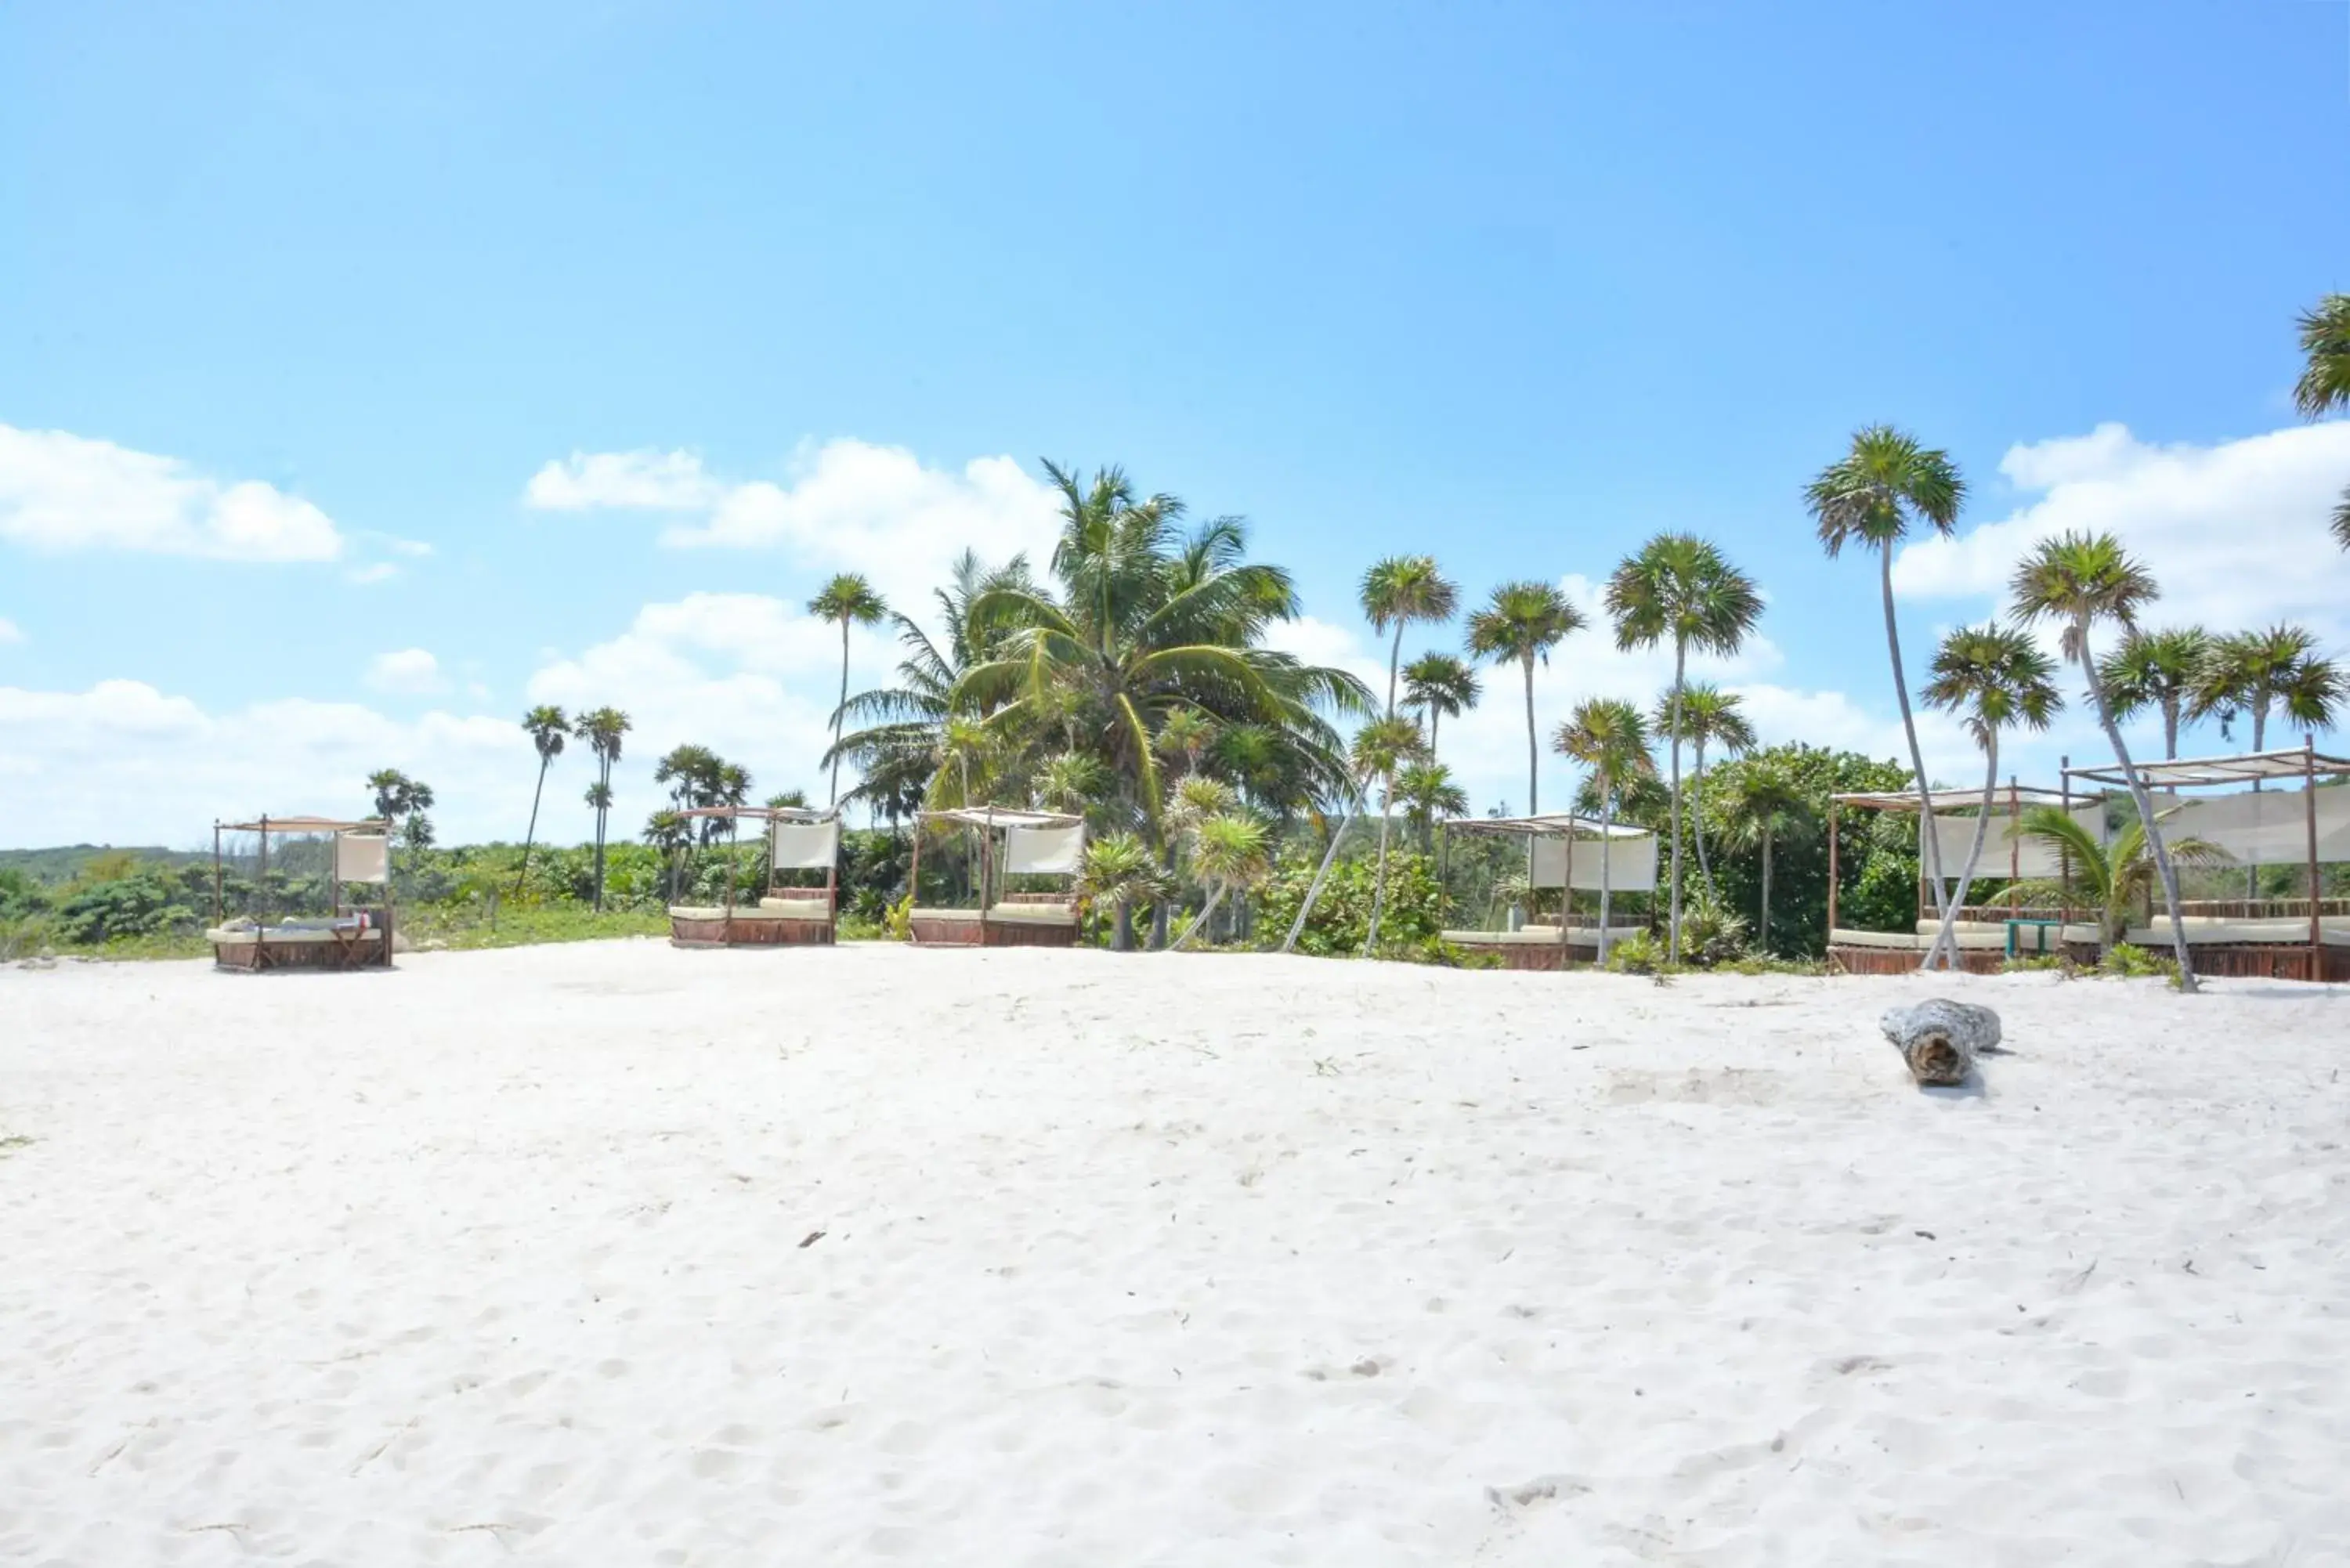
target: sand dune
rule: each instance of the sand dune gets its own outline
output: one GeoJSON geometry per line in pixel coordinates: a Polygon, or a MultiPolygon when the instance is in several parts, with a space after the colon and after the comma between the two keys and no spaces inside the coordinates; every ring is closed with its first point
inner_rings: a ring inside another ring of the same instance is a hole
{"type": "Polygon", "coordinates": [[[2147,982],[1684,980],[1472,973],[1270,959],[890,950],[692,952],[631,943],[410,957],[389,975],[221,977],[196,964],[0,971],[0,1135],[32,1138],[0,1157],[0,1561],[42,1563],[1182,1564],[2333,1563],[2350,1559],[2350,993],[2226,981],[2191,1001],[2147,982]],[[2011,1045],[1974,1092],[1918,1093],[1872,1024],[1884,1005],[1935,989],[1999,1006],[2011,1045]]]}

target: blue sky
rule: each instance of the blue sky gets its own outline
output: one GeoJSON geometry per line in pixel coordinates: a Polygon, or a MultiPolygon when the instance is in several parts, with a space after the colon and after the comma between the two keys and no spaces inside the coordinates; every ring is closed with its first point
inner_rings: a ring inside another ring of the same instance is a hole
{"type": "MultiPolygon", "coordinates": [[[[1260,551],[1297,569],[1311,618],[1295,644],[1334,659],[1376,659],[1351,588],[1378,554],[1432,550],[1472,598],[1504,576],[1596,579],[1655,530],[1711,535],[1770,592],[1765,644],[1719,674],[1748,692],[1767,733],[1894,752],[1890,693],[1866,566],[1820,558],[1798,493],[1858,423],[1891,419],[1950,449],[1974,483],[1970,542],[1902,563],[1912,667],[1940,628],[1982,613],[2017,542],[2060,521],[2116,527],[2162,571],[2177,613],[2231,623],[2293,615],[2350,643],[2350,573],[2321,546],[2324,504],[2350,475],[2350,426],[2303,427],[2290,410],[2293,313],[2350,281],[2350,10],[2281,1],[2230,5],[807,7],[629,5],[408,8],[366,20],[308,7],[14,7],[0,18],[0,842],[195,841],[215,814],[357,807],[355,769],[400,764],[440,785],[444,837],[516,834],[531,763],[514,721],[530,701],[617,700],[639,722],[623,821],[649,809],[653,751],[696,738],[749,762],[763,789],[813,784],[837,657],[797,609],[827,571],[856,566],[911,597],[961,537],[990,555],[1040,539],[1037,458],[1125,464],[1144,484],[1254,520],[1260,551]]],[[[1483,805],[1524,796],[1513,704],[1490,701],[1449,756],[1483,805]]],[[[1586,690],[1653,691],[1658,669],[1586,637],[1566,647],[1543,689],[1545,726],[1586,690]]],[[[584,832],[584,767],[549,794],[557,835],[584,832]]],[[[1929,726],[1938,773],[1970,775],[1962,738],[1929,726]]],[[[2025,766],[2095,746],[2076,715],[2025,766]]],[[[860,681],[890,661],[877,639],[858,646],[860,681]]]]}

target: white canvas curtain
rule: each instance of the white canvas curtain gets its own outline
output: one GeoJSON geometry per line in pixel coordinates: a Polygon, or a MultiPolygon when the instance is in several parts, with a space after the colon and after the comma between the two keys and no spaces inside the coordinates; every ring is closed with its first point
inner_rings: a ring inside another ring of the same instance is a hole
{"type": "Polygon", "coordinates": [[[342,883],[385,884],[388,879],[388,837],[379,835],[340,834],[336,838],[335,859],[337,879],[342,883]]]}
{"type": "MultiPolygon", "coordinates": [[[[2062,857],[2058,850],[2017,833],[2017,818],[2002,814],[1993,818],[1985,836],[1983,850],[1975,873],[1977,878],[2005,879],[2010,874],[2012,846],[2014,851],[2016,874],[2028,878],[2054,877],[2062,874],[2062,857]]],[[[1977,824],[1976,817],[1945,814],[1931,818],[1945,878],[1954,881],[1961,874],[1977,824]]],[[[2093,837],[2104,842],[2102,804],[2091,803],[2074,809],[2072,817],[2087,828],[2093,837]]],[[[1920,831],[1920,854],[1924,853],[1924,831],[1920,831]]]]}
{"type": "Polygon", "coordinates": [[[772,865],[775,869],[830,869],[837,862],[840,824],[836,820],[818,823],[795,823],[779,820],[771,823],[772,865]]]}
{"type": "MultiPolygon", "coordinates": [[[[1604,853],[1610,888],[1620,893],[1652,891],[1657,885],[1658,839],[1652,835],[1607,840],[1604,853]]],[[[1565,837],[1536,837],[1533,859],[1533,885],[1538,888],[1557,888],[1566,879],[1570,860],[1565,837]]],[[[1603,840],[1575,839],[1571,859],[1572,886],[1575,890],[1598,891],[1602,884],[1603,840]]]]}
{"type": "Polygon", "coordinates": [[[1005,834],[1004,870],[1010,874],[1074,874],[1081,869],[1086,833],[1081,824],[1061,828],[1008,828],[1005,834]]]}
{"type": "MultiPolygon", "coordinates": [[[[2242,865],[2303,865],[2308,860],[2308,793],[2297,789],[2237,793],[2190,797],[2163,824],[2166,836],[2198,836],[2216,843],[2242,865]]],[[[2321,864],[2350,862],[2350,787],[2332,786],[2316,789],[2318,859],[2321,864]]]]}

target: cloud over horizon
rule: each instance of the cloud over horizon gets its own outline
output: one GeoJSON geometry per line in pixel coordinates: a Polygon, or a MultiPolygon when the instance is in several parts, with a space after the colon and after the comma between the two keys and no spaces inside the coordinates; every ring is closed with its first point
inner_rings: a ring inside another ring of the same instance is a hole
{"type": "Polygon", "coordinates": [[[0,423],[0,538],[46,554],[109,550],[251,562],[324,562],[342,556],[347,543],[332,520],[314,504],[259,481],[224,482],[196,472],[182,461],[59,431],[28,431],[0,423]]]}

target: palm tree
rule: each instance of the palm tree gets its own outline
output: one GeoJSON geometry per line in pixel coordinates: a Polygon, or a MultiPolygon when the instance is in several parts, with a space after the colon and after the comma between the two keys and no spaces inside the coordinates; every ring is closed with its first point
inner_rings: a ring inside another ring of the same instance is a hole
{"type": "Polygon", "coordinates": [[[643,833],[645,842],[658,852],[669,874],[669,902],[678,902],[680,891],[680,874],[684,850],[692,843],[691,825],[675,808],[661,808],[650,813],[643,833]]]}
{"type": "Polygon", "coordinates": [[[2294,723],[2311,728],[2330,728],[2345,691],[2340,667],[2320,655],[2318,640],[2304,628],[2282,623],[2266,629],[2210,638],[2191,685],[2191,711],[2194,718],[2219,717],[2224,728],[2241,714],[2251,717],[2252,751],[2264,750],[2266,723],[2272,710],[2279,710],[2294,723]]]}
{"type": "Polygon", "coordinates": [[[1538,658],[1546,667],[1550,649],[1586,624],[1584,614],[1554,585],[1521,580],[1496,587],[1485,607],[1471,614],[1467,625],[1467,645],[1471,656],[1490,663],[1516,660],[1523,670],[1527,730],[1529,774],[1527,815],[1538,815],[1539,746],[1534,699],[1534,670],[1538,658]]]}
{"type": "Polygon", "coordinates": [[[1155,903],[1171,895],[1171,883],[1150,847],[1132,832],[1119,832],[1094,841],[1087,846],[1082,870],[1076,883],[1078,897],[1088,906],[1107,901],[1116,910],[1112,950],[1124,952],[1134,950],[1133,909],[1137,903],[1155,903]]]}
{"type": "MultiPolygon", "coordinates": [[[[2329,412],[2350,409],[2350,294],[2332,293],[2322,297],[2317,306],[2301,315],[2298,321],[2300,345],[2306,358],[2305,369],[2294,387],[2296,406],[2305,418],[2317,419],[2329,412]]],[[[2331,519],[2332,532],[2343,548],[2350,551],[2350,488],[2346,486],[2331,519]]]]}
{"type": "Polygon", "coordinates": [[[434,793],[431,785],[391,768],[370,774],[367,784],[374,793],[375,815],[400,826],[400,840],[410,850],[409,868],[412,879],[419,867],[421,850],[432,842],[432,827],[425,814],[435,803],[434,793]]]}
{"type": "Polygon", "coordinates": [[[1415,722],[1393,715],[1367,722],[1356,734],[1352,753],[1355,769],[1367,786],[1375,778],[1381,785],[1381,812],[1374,894],[1364,951],[1366,957],[1374,952],[1384,905],[1395,780],[1399,769],[1426,759],[1425,741],[1415,722]]]}
{"type": "Polygon", "coordinates": [[[1708,747],[1718,746],[1725,756],[1742,756],[1756,744],[1756,732],[1743,712],[1742,699],[1709,682],[1688,684],[1680,691],[1679,724],[1675,724],[1671,692],[1659,699],[1652,717],[1653,727],[1669,743],[1684,742],[1691,746],[1694,763],[1688,817],[1700,869],[1709,898],[1714,893],[1704,827],[1704,781],[1708,747]]]}
{"type": "Polygon", "coordinates": [[[1647,722],[1637,707],[1618,699],[1589,699],[1579,704],[1554,733],[1553,746],[1559,753],[1588,768],[1602,810],[1601,903],[1596,961],[1603,969],[1607,963],[1612,904],[1612,829],[1620,794],[1631,780],[1655,775],[1647,722]]]}
{"type": "Polygon", "coordinates": [[[2211,638],[2199,627],[2187,627],[2149,632],[2130,628],[2117,648],[2099,662],[2099,678],[2116,719],[2127,719],[2150,705],[2160,712],[2164,725],[2166,760],[2176,760],[2182,709],[2190,701],[2196,680],[2209,656],[2211,638]]]}
{"type": "Polygon", "coordinates": [[[839,742],[848,700],[849,636],[852,625],[874,626],[890,613],[883,599],[859,574],[845,573],[835,576],[806,606],[809,615],[839,625],[841,636],[841,668],[840,700],[832,717],[834,744],[830,753],[831,781],[829,805],[838,805],[839,742]]]}
{"type": "Polygon", "coordinates": [[[531,734],[540,763],[521,865],[515,890],[519,897],[525,881],[546,770],[553,760],[563,752],[570,722],[561,707],[542,705],[530,709],[522,722],[522,727],[531,734]]]}
{"type": "Polygon", "coordinates": [[[1455,656],[1430,651],[1402,669],[1406,707],[1425,717],[1428,727],[1428,743],[1431,758],[1437,755],[1440,722],[1443,716],[1456,717],[1477,705],[1482,693],[1475,670],[1455,656]]]}
{"type": "Polygon", "coordinates": [[[1749,766],[1737,776],[1723,805],[1736,844],[1758,846],[1761,853],[1761,882],[1756,942],[1756,950],[1768,954],[1773,847],[1777,838],[1800,824],[1810,812],[1809,803],[1797,779],[1773,758],[1767,758],[1749,766]]]}
{"type": "Polygon", "coordinates": [[[1713,544],[1689,534],[1666,534],[1653,538],[1637,554],[1621,562],[1607,585],[1605,598],[1621,649],[1653,647],[1669,638],[1675,652],[1670,722],[1665,730],[1669,748],[1670,837],[1668,951],[1674,962],[1679,961],[1682,857],[1682,819],[1679,774],[1680,709],[1690,648],[1725,656],[1735,653],[1759,619],[1763,603],[1752,579],[1731,566],[1713,544]]]}
{"type": "MultiPolygon", "coordinates": [[[[2084,883],[2099,908],[2100,944],[2108,948],[2119,941],[2136,908],[2150,895],[2158,867],[2150,857],[2144,822],[2136,820],[2122,825],[2110,845],[2062,808],[2040,805],[2027,808],[2020,817],[2019,835],[2040,842],[2061,855],[2074,869],[2072,883],[2034,883],[2018,891],[2034,902],[2070,900],[2084,883]]],[[[2190,836],[2168,845],[2168,852],[2177,863],[2198,867],[2218,867],[2234,858],[2216,843],[2190,836]]],[[[2176,814],[2176,809],[2160,815],[2163,820],[2176,814]]]]}
{"type": "Polygon", "coordinates": [[[1920,967],[1930,970],[1938,954],[1953,971],[1959,967],[1955,929],[1984,846],[1989,822],[1994,813],[2001,731],[2019,723],[2043,732],[2063,701],[2054,683],[2056,666],[2027,633],[1993,624],[1979,628],[1961,628],[1947,635],[1937,651],[1923,697],[1929,708],[1964,714],[1964,724],[1986,754],[1985,784],[1970,845],[1952,898],[1945,907],[1935,940],[1920,967]]]}
{"type": "Polygon", "coordinates": [[[1179,764],[1183,774],[1196,773],[1202,758],[1217,734],[1218,727],[1212,719],[1195,708],[1179,707],[1170,711],[1162,720],[1152,742],[1154,751],[1161,757],[1179,764]]]}
{"type": "MultiPolygon", "coordinates": [[[[1966,495],[1966,483],[1945,451],[1925,448],[1907,433],[1882,423],[1856,432],[1846,455],[1823,471],[1806,488],[1805,498],[1825,553],[1834,559],[1854,540],[1879,554],[1882,608],[1897,700],[1911,760],[1920,814],[1930,815],[1928,783],[1904,673],[1891,582],[1894,546],[1920,523],[1945,535],[1952,533],[1966,495]]],[[[1926,838],[1927,869],[1939,915],[1943,898],[1939,847],[1930,834],[1926,838]]]]}
{"type": "Polygon", "coordinates": [[[1202,818],[1191,830],[1193,871],[1211,887],[1211,894],[1198,919],[1173,946],[1180,947],[1192,936],[1209,928],[1210,919],[1228,893],[1259,885],[1270,875],[1269,836],[1264,824],[1244,814],[1230,812],[1202,818]]]}
{"type": "Polygon", "coordinates": [[[608,705],[579,715],[575,722],[574,735],[588,742],[598,762],[598,776],[585,798],[597,813],[594,876],[594,909],[600,914],[604,906],[607,825],[613,800],[611,772],[621,756],[625,734],[632,728],[629,714],[608,705]]]}
{"type": "Polygon", "coordinates": [[[1367,569],[1358,590],[1363,611],[1376,630],[1384,633],[1393,628],[1386,717],[1396,715],[1400,644],[1405,628],[1412,622],[1440,623],[1451,619],[1457,608],[1458,587],[1444,576],[1431,556],[1388,557],[1367,569]]]}
{"type": "Polygon", "coordinates": [[[2016,617],[2026,622],[2044,618],[2061,622],[2063,654],[2077,661],[2151,845],[2168,910],[2181,990],[2192,994],[2198,988],[2181,920],[2177,874],[2165,846],[2147,785],[2132,761],[2098,677],[2090,641],[2094,623],[2107,618],[2127,627],[2135,625],[2139,609],[2158,596],[2158,587],[2112,535],[2069,532],[2061,537],[2043,539],[2016,568],[2012,582],[2016,617]]]}
{"type": "Polygon", "coordinates": [[[1405,805],[1407,818],[1419,834],[1422,854],[1432,853],[1434,825],[1440,819],[1466,815],[1470,798],[1443,764],[1431,761],[1409,763],[1398,771],[1394,789],[1395,796],[1405,805]]]}

